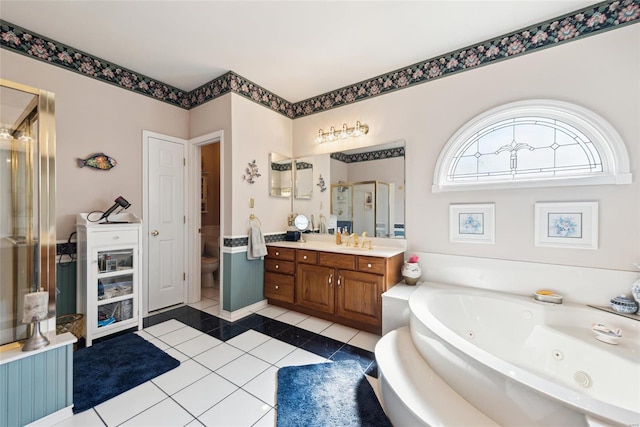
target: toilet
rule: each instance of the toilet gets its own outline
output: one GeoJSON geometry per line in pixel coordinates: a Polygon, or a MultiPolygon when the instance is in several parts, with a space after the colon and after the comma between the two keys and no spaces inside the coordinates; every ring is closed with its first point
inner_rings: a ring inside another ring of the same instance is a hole
{"type": "Polygon", "coordinates": [[[215,242],[203,241],[202,244],[201,271],[201,287],[212,288],[215,284],[214,273],[219,269],[219,255],[218,246],[215,242]]]}

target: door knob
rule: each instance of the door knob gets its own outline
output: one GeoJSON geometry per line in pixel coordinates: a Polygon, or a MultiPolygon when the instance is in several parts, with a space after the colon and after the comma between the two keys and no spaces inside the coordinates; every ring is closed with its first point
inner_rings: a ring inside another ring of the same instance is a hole
{"type": "Polygon", "coordinates": [[[159,235],[159,231],[157,230],[152,230],[151,233],[152,236],[156,236],[159,235]]]}

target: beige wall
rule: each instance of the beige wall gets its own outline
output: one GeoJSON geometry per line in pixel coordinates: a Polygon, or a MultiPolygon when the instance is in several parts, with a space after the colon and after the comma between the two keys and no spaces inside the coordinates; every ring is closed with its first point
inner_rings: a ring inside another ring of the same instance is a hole
{"type": "Polygon", "coordinates": [[[263,232],[282,232],[286,225],[286,217],[290,210],[290,200],[269,196],[268,156],[271,151],[290,156],[291,150],[292,121],[282,115],[233,93],[231,93],[190,110],[190,139],[219,130],[224,131],[223,142],[224,182],[225,190],[223,203],[224,217],[224,236],[247,235],[248,221],[251,212],[260,218],[263,232]],[[242,179],[248,164],[255,159],[261,175],[254,184],[250,184],[242,179]],[[254,209],[249,208],[249,198],[254,198],[254,209]]]}
{"type": "Polygon", "coordinates": [[[428,252],[630,270],[639,259],[640,231],[638,219],[640,211],[638,178],[640,154],[640,26],[631,26],[574,42],[389,94],[295,120],[293,124],[294,157],[303,156],[391,142],[402,139],[406,141],[406,227],[409,251],[428,252]],[[634,184],[621,186],[602,186],[490,191],[475,191],[431,193],[435,163],[440,151],[454,132],[473,117],[493,107],[510,102],[530,98],[550,98],[576,103],[592,110],[605,118],[618,130],[626,144],[630,156],[634,184]],[[598,250],[542,248],[534,247],[534,203],[545,201],[573,201],[596,200],[600,202],[600,246],[598,250]],[[476,203],[493,201],[496,205],[496,245],[450,243],[448,236],[448,208],[450,203],[476,203]],[[357,144],[340,142],[317,145],[313,142],[319,128],[326,129],[346,123],[354,124],[357,119],[371,126],[371,132],[357,144]]]}
{"type": "MultiPolygon", "coordinates": [[[[222,131],[223,134],[220,148],[221,154],[221,186],[231,181],[231,147],[232,141],[231,118],[231,95],[230,93],[208,102],[197,107],[189,111],[189,138],[193,139],[213,132],[222,131]]],[[[232,192],[229,190],[221,191],[223,199],[221,199],[224,224],[220,224],[222,230],[230,230],[232,213],[231,208],[232,192]]]]}
{"type": "Polygon", "coordinates": [[[75,228],[76,213],[109,209],[116,197],[122,196],[133,205],[126,211],[142,216],[142,130],[148,130],[182,138],[188,137],[188,111],[155,100],[9,51],[0,48],[0,76],[5,79],[53,92],[56,97],[56,181],[57,240],[65,240],[75,228]],[[98,152],[102,152],[118,160],[118,165],[108,172],[78,167],[76,158],[86,158],[98,152]]]}
{"type": "MultiPolygon", "coordinates": [[[[183,138],[192,138],[214,131],[224,131],[224,235],[246,235],[250,212],[260,217],[264,232],[283,231],[290,201],[268,196],[268,153],[273,151],[298,157],[354,148],[355,144],[340,142],[318,146],[312,142],[319,129],[359,121],[371,125],[371,133],[356,145],[369,146],[404,139],[406,143],[406,225],[410,251],[465,255],[630,270],[638,258],[640,245],[638,166],[640,162],[640,26],[634,25],[549,49],[293,121],[235,94],[229,94],[188,111],[4,50],[0,50],[0,77],[56,93],[57,153],[57,215],[58,239],[63,241],[72,230],[76,213],[108,208],[119,194],[133,203],[129,211],[141,215],[142,199],[142,129],[183,138]],[[469,119],[497,105],[528,98],[552,98],[576,103],[599,113],[617,129],[628,147],[634,178],[633,185],[442,193],[430,192],[436,158],[451,135],[469,119]],[[600,247],[598,251],[538,248],[533,245],[533,208],[535,201],[565,201],[569,200],[598,200],[600,204],[600,247]],[[496,245],[451,244],[448,240],[448,207],[450,203],[496,202],[496,245]],[[77,168],[76,158],[103,151],[120,162],[110,173],[77,168]],[[254,185],[241,181],[245,168],[255,158],[262,175],[254,185]],[[256,200],[254,210],[248,207],[249,198],[256,200]]],[[[320,208],[313,206],[309,214],[320,208]]]]}
{"type": "Polygon", "coordinates": [[[230,182],[225,182],[226,188],[233,192],[232,219],[232,229],[225,228],[225,234],[246,235],[249,225],[249,215],[253,213],[260,219],[263,232],[282,232],[286,227],[287,216],[291,208],[290,200],[269,196],[269,152],[275,152],[285,155],[290,155],[292,143],[292,120],[284,116],[236,94],[232,94],[232,126],[233,130],[232,159],[233,175],[230,182]],[[250,184],[242,179],[248,164],[255,159],[260,175],[254,184],[250,184]],[[249,198],[254,198],[254,209],[249,208],[249,198]]]}

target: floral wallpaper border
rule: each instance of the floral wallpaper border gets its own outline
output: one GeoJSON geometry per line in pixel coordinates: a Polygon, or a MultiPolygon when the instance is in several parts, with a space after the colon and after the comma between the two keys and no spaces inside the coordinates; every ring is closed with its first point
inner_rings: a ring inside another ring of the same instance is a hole
{"type": "Polygon", "coordinates": [[[489,40],[424,61],[324,94],[295,103],[295,118],[303,117],[426,82],[450,75],[564,43],[640,21],[640,0],[617,0],[599,3],[575,12],[489,40]]]}
{"type": "Polygon", "coordinates": [[[0,19],[0,47],[34,58],[119,87],[145,95],[164,102],[184,108],[190,108],[188,93],[179,89],[97,57],[74,48],[52,40],[40,35],[0,19]]]}
{"type": "MultiPolygon", "coordinates": [[[[248,245],[248,237],[239,237],[231,238],[223,237],[223,247],[240,247],[248,245]]],[[[268,234],[264,235],[265,243],[272,243],[282,241],[284,241],[286,235],[284,232],[279,234],[268,234]]]]}
{"type": "Polygon", "coordinates": [[[291,162],[290,162],[283,164],[278,163],[274,162],[271,162],[271,170],[279,171],[283,171],[292,170],[292,166],[291,162]]]}
{"type": "Polygon", "coordinates": [[[310,115],[420,84],[450,75],[589,36],[605,31],[640,22],[640,0],[607,1],[489,40],[430,59],[351,85],[295,103],[291,103],[243,77],[231,71],[189,92],[184,91],[40,35],[0,19],[0,47],[124,88],[185,109],[191,109],[229,92],[233,92],[293,119],[310,115]]]}
{"type": "Polygon", "coordinates": [[[331,153],[330,158],[346,163],[365,162],[363,161],[379,160],[397,157],[405,157],[405,151],[404,147],[398,147],[396,148],[386,149],[354,154],[346,154],[341,152],[331,153]]]}
{"type": "Polygon", "coordinates": [[[295,162],[296,166],[296,170],[312,169],[313,168],[313,164],[307,162],[297,161],[295,162]]]}

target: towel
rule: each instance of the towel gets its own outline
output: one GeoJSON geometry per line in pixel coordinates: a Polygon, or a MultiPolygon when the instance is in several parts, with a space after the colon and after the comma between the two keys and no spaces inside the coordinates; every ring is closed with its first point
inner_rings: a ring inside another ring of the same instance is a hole
{"type": "Polygon", "coordinates": [[[250,260],[261,259],[267,254],[267,250],[265,242],[264,237],[261,230],[259,226],[251,226],[249,231],[247,253],[247,259],[250,260]]]}

